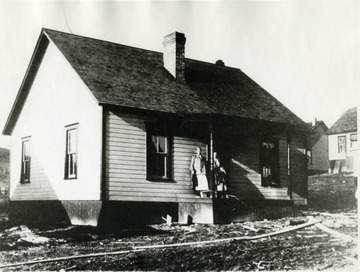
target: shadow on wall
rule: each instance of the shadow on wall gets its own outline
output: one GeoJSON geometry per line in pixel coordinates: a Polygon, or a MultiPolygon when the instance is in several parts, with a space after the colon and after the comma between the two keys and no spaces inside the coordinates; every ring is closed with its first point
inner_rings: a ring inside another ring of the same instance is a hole
{"type": "Polygon", "coordinates": [[[230,194],[237,196],[243,199],[247,199],[251,198],[256,199],[264,199],[264,195],[262,193],[259,189],[261,185],[261,175],[257,172],[239,161],[233,158],[231,161],[230,170],[229,185],[228,183],[229,188],[228,190],[230,194]]]}
{"type": "Polygon", "coordinates": [[[33,227],[64,226],[75,225],[92,226],[96,226],[104,230],[108,230],[125,227],[134,226],[142,226],[152,224],[163,223],[167,215],[171,216],[173,222],[178,222],[178,203],[162,203],[140,202],[127,202],[109,201],[101,203],[101,201],[67,201],[51,200],[45,201],[37,200],[35,201],[15,201],[11,202],[10,211],[10,224],[15,225],[27,225],[33,227]]]}
{"type": "Polygon", "coordinates": [[[166,221],[162,218],[166,218],[169,214],[171,217],[173,222],[178,222],[178,215],[179,203],[166,203],[144,202],[107,201],[103,203],[100,214],[98,223],[98,227],[102,229],[110,229],[119,227],[138,226],[142,226],[150,224],[156,224],[163,223],[166,221]]]}
{"type": "Polygon", "coordinates": [[[42,165],[37,155],[33,153],[31,154],[30,175],[30,183],[22,183],[18,182],[15,184],[11,184],[11,186],[15,186],[14,192],[11,195],[11,201],[32,200],[57,200],[58,197],[51,183],[49,178],[42,165]]]}
{"type": "Polygon", "coordinates": [[[47,174],[44,169],[38,157],[35,153],[31,154],[30,183],[21,183],[11,184],[11,186],[15,186],[14,192],[11,194],[9,214],[9,219],[11,223],[26,224],[30,226],[54,225],[63,224],[70,224],[70,220],[62,203],[60,202],[47,174]]]}
{"type": "Polygon", "coordinates": [[[304,154],[304,149],[298,148],[294,149],[292,149],[292,159],[291,157],[292,164],[291,169],[292,187],[293,197],[295,197],[295,194],[301,197],[302,198],[307,198],[308,194],[307,175],[307,157],[305,153],[304,154]]]}
{"type": "Polygon", "coordinates": [[[96,225],[97,223],[101,207],[101,201],[87,200],[74,200],[68,201],[64,200],[60,200],[49,178],[36,154],[32,153],[30,176],[30,183],[17,183],[14,191],[11,197],[9,213],[9,219],[12,223],[16,223],[39,226],[44,225],[67,225],[71,224],[80,225],[96,225]]]}

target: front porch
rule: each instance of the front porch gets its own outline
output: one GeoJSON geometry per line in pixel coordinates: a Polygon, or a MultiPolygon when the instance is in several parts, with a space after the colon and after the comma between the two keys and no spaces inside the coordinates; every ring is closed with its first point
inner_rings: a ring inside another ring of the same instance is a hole
{"type": "Polygon", "coordinates": [[[192,136],[202,140],[206,145],[205,155],[207,159],[208,169],[209,190],[216,190],[214,174],[214,152],[216,152],[221,163],[227,172],[226,179],[229,194],[236,196],[241,199],[247,199],[296,200],[296,204],[306,204],[307,190],[307,168],[305,134],[307,132],[296,130],[292,127],[281,124],[226,116],[211,115],[197,119],[187,120],[182,126],[183,130],[192,131],[192,136]]]}

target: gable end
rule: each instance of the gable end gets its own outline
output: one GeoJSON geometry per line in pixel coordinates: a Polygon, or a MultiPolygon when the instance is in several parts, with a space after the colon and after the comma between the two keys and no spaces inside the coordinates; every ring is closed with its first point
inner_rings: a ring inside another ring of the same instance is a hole
{"type": "Polygon", "coordinates": [[[46,36],[43,31],[42,31],[36,45],[34,52],[32,56],[23,80],[13,105],[7,120],[2,133],[5,135],[11,135],[14,127],[18,119],[35,78],[49,43],[49,39],[46,36]]]}

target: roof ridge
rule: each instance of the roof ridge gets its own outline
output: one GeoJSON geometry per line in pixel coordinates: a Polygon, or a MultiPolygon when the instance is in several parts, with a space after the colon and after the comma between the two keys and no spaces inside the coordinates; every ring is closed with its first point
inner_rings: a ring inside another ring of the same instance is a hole
{"type": "Polygon", "coordinates": [[[80,38],[88,39],[101,42],[113,44],[119,46],[121,46],[134,49],[148,51],[148,52],[162,54],[162,52],[142,48],[124,44],[115,42],[113,41],[104,40],[99,38],[90,37],[77,34],[69,33],[62,31],[55,30],[53,29],[43,28],[43,31],[57,32],[58,33],[66,35],[73,36],[80,38]]]}
{"type": "MultiPolygon", "coordinates": [[[[163,54],[163,52],[152,50],[134,46],[124,44],[112,41],[105,40],[98,38],[90,37],[77,34],[70,33],[62,31],[52,29],[48,28],[43,28],[41,29],[45,32],[49,31],[50,32],[55,32],[60,34],[73,36],[86,39],[89,39],[101,42],[108,43],[133,49],[141,50],[153,53],[162,54],[163,54]]],[[[229,66],[221,66],[211,62],[207,61],[199,60],[191,58],[185,58],[186,61],[195,62],[201,64],[209,65],[217,67],[223,69],[227,69],[231,70],[242,71],[240,68],[229,66]]]]}
{"type": "Polygon", "coordinates": [[[201,64],[209,65],[217,67],[221,69],[229,69],[233,70],[240,71],[242,72],[243,71],[239,68],[223,65],[225,66],[218,65],[215,63],[210,62],[208,61],[198,60],[190,58],[186,58],[184,59],[191,62],[195,62],[201,64]]]}

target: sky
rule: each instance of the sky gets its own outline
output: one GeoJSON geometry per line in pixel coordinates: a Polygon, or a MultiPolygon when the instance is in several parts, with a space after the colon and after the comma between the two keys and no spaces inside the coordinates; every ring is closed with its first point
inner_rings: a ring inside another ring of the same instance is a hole
{"type": "MultiPolygon", "coordinates": [[[[352,0],[322,1],[190,1],[7,1],[0,0],[0,131],[2,131],[28,66],[42,27],[161,52],[163,36],[175,31],[184,33],[187,39],[185,53],[187,58],[196,59],[213,63],[220,58],[227,66],[239,68],[306,122],[314,122],[315,118],[323,120],[329,128],[347,109],[356,105],[360,98],[359,88],[360,84],[360,1],[352,0]]],[[[0,147],[10,148],[10,137],[0,135],[0,147]]]]}

